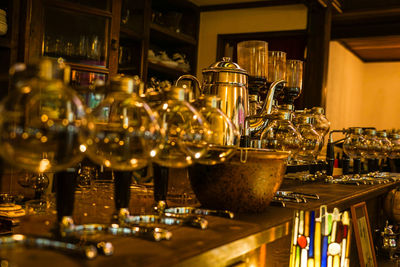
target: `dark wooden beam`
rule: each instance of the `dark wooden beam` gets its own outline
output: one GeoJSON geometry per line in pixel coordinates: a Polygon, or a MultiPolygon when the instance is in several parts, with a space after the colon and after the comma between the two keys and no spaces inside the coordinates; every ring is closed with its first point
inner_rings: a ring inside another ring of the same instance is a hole
{"type": "Polygon", "coordinates": [[[309,108],[316,106],[325,107],[326,95],[325,91],[326,85],[328,67],[329,47],[331,28],[332,8],[329,4],[326,8],[315,2],[313,2],[308,5],[308,29],[307,27],[308,34],[306,64],[304,76],[304,81],[302,97],[304,107],[309,108]]]}
{"type": "Polygon", "coordinates": [[[301,4],[305,2],[304,0],[268,0],[264,1],[258,1],[242,3],[238,3],[224,4],[214,5],[200,6],[200,12],[215,11],[225,10],[238,9],[255,8],[273,6],[291,5],[296,4],[301,4]]]}

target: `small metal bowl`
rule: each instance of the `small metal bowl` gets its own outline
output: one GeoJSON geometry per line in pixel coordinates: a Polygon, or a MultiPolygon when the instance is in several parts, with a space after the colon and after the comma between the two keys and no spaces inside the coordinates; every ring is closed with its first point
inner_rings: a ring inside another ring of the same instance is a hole
{"type": "Polygon", "coordinates": [[[243,148],[239,148],[231,159],[227,162],[212,166],[197,164],[189,167],[189,178],[193,190],[202,207],[211,209],[224,210],[229,210],[235,212],[248,212],[255,213],[262,212],[266,210],[275,193],[279,188],[286,170],[287,161],[289,154],[288,152],[279,152],[265,149],[243,148]]]}

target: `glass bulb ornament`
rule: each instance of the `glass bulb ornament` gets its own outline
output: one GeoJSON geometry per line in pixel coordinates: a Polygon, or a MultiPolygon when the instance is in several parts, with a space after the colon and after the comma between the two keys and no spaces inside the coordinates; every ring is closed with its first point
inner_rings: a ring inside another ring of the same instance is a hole
{"type": "Polygon", "coordinates": [[[167,94],[168,100],[162,103],[156,110],[159,116],[159,123],[165,134],[158,147],[159,151],[153,160],[158,164],[164,167],[181,168],[191,165],[194,161],[199,159],[206,153],[211,132],[207,123],[203,117],[193,106],[188,103],[190,92],[187,88],[171,87],[171,89],[167,94]]]}
{"type": "Polygon", "coordinates": [[[100,104],[92,111],[88,125],[87,138],[87,153],[90,159],[96,163],[115,170],[124,171],[139,169],[145,167],[148,163],[149,159],[156,156],[158,152],[157,148],[157,144],[162,135],[162,133],[158,124],[156,115],[146,103],[133,93],[134,81],[131,77],[119,75],[111,78],[111,85],[110,92],[100,104]]]}
{"type": "Polygon", "coordinates": [[[392,146],[391,141],[388,139],[386,131],[377,131],[377,139],[380,144],[380,153],[377,155],[379,159],[383,159],[387,158],[390,154],[392,146]]]}
{"type": "Polygon", "coordinates": [[[291,118],[291,112],[288,110],[278,110],[277,113],[273,114],[274,117],[267,127],[262,133],[260,139],[262,148],[279,150],[280,151],[286,151],[291,152],[290,158],[294,158],[301,148],[302,136],[294,126],[290,120],[291,118]]]}
{"type": "Polygon", "coordinates": [[[312,124],[312,117],[304,115],[298,118],[298,123],[296,126],[302,137],[301,148],[296,158],[301,162],[310,163],[314,161],[317,157],[319,153],[322,148],[321,144],[322,142],[322,138],[314,128],[312,124]]]}
{"type": "Polygon", "coordinates": [[[196,101],[194,105],[208,123],[211,133],[208,140],[208,146],[207,153],[203,156],[196,160],[196,162],[207,165],[213,165],[224,162],[234,154],[240,143],[240,135],[234,124],[232,122],[220,108],[221,100],[217,96],[211,95],[206,96],[202,96],[196,101]]]}
{"type": "Polygon", "coordinates": [[[347,136],[343,144],[343,149],[347,156],[354,159],[358,159],[363,158],[366,154],[367,149],[368,147],[365,139],[362,135],[363,130],[361,129],[363,128],[349,128],[347,136]]]}
{"type": "Polygon", "coordinates": [[[19,70],[12,69],[11,73],[15,88],[11,92],[2,102],[0,106],[1,114],[0,128],[1,132],[0,139],[0,154],[9,163],[20,168],[39,173],[63,170],[78,163],[83,157],[86,146],[81,136],[82,129],[86,127],[87,123],[85,108],[77,94],[65,83],[69,81],[70,69],[61,59],[54,61],[47,59],[43,59],[36,64],[24,67],[18,66],[19,70]]]}

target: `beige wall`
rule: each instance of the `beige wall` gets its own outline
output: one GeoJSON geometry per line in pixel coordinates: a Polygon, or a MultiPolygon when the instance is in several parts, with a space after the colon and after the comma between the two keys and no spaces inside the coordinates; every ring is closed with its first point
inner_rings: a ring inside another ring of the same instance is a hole
{"type": "Polygon", "coordinates": [[[352,126],[376,127],[378,129],[400,128],[400,85],[400,62],[380,63],[364,63],[338,42],[331,42],[327,86],[327,116],[332,125],[332,129],[339,129],[352,126]]]}
{"type": "Polygon", "coordinates": [[[326,90],[327,94],[326,99],[326,116],[331,122],[331,129],[340,129],[359,125],[360,111],[360,96],[362,93],[363,75],[364,75],[363,69],[364,65],[362,61],[340,44],[337,42],[331,42],[330,47],[328,71],[327,86],[326,90]]]}
{"type": "Polygon", "coordinates": [[[253,32],[282,31],[287,30],[297,30],[306,29],[307,23],[307,8],[303,5],[287,5],[283,6],[269,7],[260,8],[242,9],[222,11],[202,12],[200,18],[199,46],[198,55],[197,76],[201,78],[201,70],[216,62],[217,38],[217,34],[227,34],[253,32]]]}

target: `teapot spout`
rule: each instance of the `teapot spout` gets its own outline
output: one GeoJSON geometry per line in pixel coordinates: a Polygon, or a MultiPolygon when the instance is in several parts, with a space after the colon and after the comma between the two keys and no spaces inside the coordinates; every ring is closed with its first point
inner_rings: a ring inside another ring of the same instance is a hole
{"type": "Polygon", "coordinates": [[[273,82],[270,87],[267,95],[265,99],[262,107],[255,116],[249,116],[247,119],[248,122],[247,126],[249,127],[248,130],[250,134],[252,140],[257,139],[258,139],[262,132],[266,127],[270,118],[270,116],[272,109],[273,102],[275,94],[275,91],[287,81],[282,80],[278,80],[278,81],[273,82]]]}
{"type": "Polygon", "coordinates": [[[279,80],[275,81],[271,84],[266,97],[263,104],[262,108],[257,115],[260,116],[267,114],[271,114],[273,102],[275,94],[275,91],[283,86],[286,82],[285,80],[279,80]]]}

